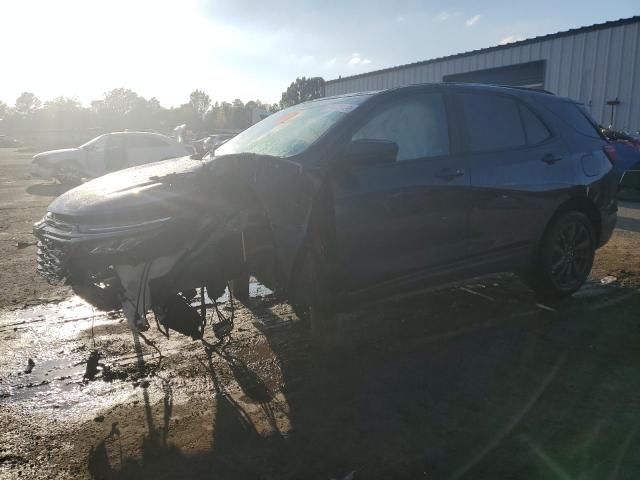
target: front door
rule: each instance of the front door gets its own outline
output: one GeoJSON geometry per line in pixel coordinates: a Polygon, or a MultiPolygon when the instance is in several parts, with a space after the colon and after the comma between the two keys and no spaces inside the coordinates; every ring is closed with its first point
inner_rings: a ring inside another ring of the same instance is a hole
{"type": "Polygon", "coordinates": [[[396,162],[377,164],[338,165],[333,180],[333,187],[337,248],[340,261],[344,269],[348,288],[362,287],[452,262],[465,256],[467,232],[467,205],[465,191],[469,184],[469,177],[460,158],[451,152],[449,128],[443,93],[433,91],[395,98],[380,105],[354,130],[351,140],[375,139],[395,142],[399,146],[396,162]]]}

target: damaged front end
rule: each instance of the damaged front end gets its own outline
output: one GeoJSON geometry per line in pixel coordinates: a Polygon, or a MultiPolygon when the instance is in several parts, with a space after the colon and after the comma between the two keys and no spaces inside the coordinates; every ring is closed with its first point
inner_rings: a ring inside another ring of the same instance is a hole
{"type": "Polygon", "coordinates": [[[286,296],[297,254],[305,238],[312,206],[319,184],[295,163],[258,155],[230,155],[203,162],[187,158],[139,167],[112,174],[85,184],[65,194],[52,203],[46,216],[33,227],[38,241],[38,271],[48,282],[70,284],[77,294],[102,311],[122,309],[131,327],[140,330],[148,328],[147,313],[152,310],[159,324],[196,338],[202,335],[201,315],[195,297],[198,288],[205,289],[210,300],[219,298],[230,280],[253,275],[269,288],[286,296]]]}

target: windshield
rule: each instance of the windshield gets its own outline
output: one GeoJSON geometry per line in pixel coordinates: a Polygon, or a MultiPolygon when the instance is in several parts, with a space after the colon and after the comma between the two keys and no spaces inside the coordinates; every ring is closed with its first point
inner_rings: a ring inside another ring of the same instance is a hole
{"type": "Polygon", "coordinates": [[[370,95],[356,95],[358,96],[343,97],[317,101],[301,104],[277,112],[251,127],[227,142],[216,150],[215,155],[221,155],[239,153],[250,153],[268,155],[280,157],[290,157],[301,153],[350,112],[370,97],[370,95]]]}
{"type": "Polygon", "coordinates": [[[92,147],[95,147],[102,146],[106,140],[106,134],[103,134],[87,142],[78,148],[85,149],[92,147]]]}

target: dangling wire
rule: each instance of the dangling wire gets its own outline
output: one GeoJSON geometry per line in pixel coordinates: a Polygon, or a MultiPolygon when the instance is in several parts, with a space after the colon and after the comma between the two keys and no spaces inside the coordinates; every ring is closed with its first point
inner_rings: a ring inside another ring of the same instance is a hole
{"type": "Polygon", "coordinates": [[[229,318],[226,318],[224,314],[220,311],[217,299],[212,299],[213,306],[215,310],[219,322],[212,322],[212,329],[215,336],[218,340],[215,344],[211,344],[202,337],[201,342],[207,351],[212,351],[219,353],[219,348],[224,348],[225,345],[234,328],[235,306],[233,300],[232,288],[228,284],[227,286],[229,293],[229,299],[231,312],[229,318]]]}

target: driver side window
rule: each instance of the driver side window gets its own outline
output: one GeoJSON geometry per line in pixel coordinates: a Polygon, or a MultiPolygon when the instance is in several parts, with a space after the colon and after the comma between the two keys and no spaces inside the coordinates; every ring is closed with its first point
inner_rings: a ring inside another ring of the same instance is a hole
{"type": "Polygon", "coordinates": [[[399,147],[397,161],[408,160],[445,155],[449,154],[449,139],[445,104],[441,93],[427,93],[397,101],[390,105],[385,106],[374,114],[364,125],[360,127],[352,137],[352,141],[364,139],[386,140],[395,142],[399,147]]]}

